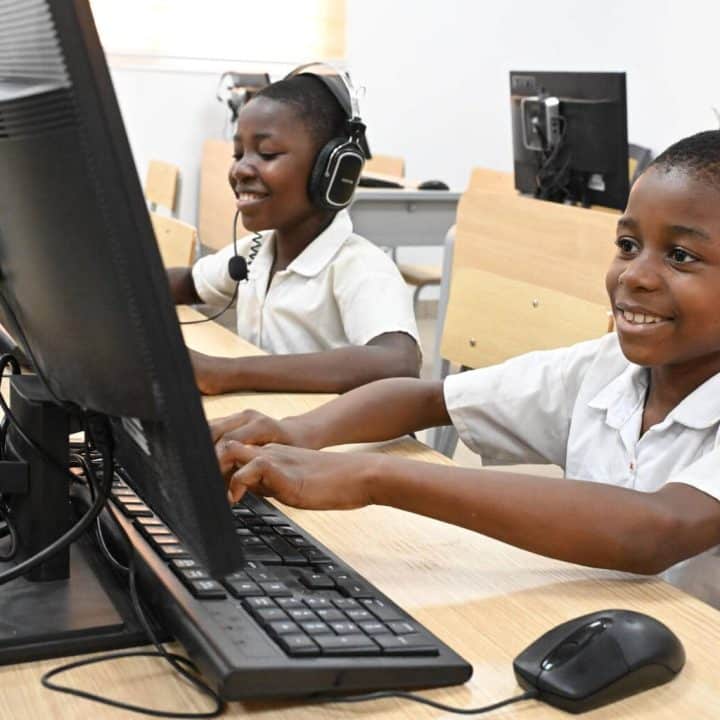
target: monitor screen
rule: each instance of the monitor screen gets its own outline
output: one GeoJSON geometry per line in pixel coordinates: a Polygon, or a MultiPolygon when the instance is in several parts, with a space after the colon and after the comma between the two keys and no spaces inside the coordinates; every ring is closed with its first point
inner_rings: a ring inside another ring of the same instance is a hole
{"type": "Polygon", "coordinates": [[[144,199],[108,71],[87,0],[14,0],[0,5],[0,309],[3,320],[59,403],[105,415],[111,420],[116,456],[138,491],[214,576],[232,572],[241,561],[224,487],[144,199]]]}
{"type": "Polygon", "coordinates": [[[510,80],[515,187],[523,193],[547,200],[624,209],[629,191],[626,90],[625,73],[595,73],[511,71],[510,80]]]}

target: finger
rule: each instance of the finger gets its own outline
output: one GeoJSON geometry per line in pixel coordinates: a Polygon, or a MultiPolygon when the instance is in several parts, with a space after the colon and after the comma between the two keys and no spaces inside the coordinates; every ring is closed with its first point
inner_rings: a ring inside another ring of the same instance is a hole
{"type": "Polygon", "coordinates": [[[224,476],[236,468],[246,464],[256,457],[262,452],[260,448],[253,446],[244,444],[224,436],[216,443],[215,448],[216,454],[221,472],[224,476]]]}
{"type": "Polygon", "coordinates": [[[267,483],[265,482],[268,466],[261,457],[257,457],[247,463],[233,473],[228,482],[228,497],[234,505],[248,491],[263,495],[267,494],[267,483]]]}
{"type": "Polygon", "coordinates": [[[237,428],[247,424],[255,418],[257,414],[246,411],[219,418],[214,419],[209,422],[210,429],[213,442],[217,442],[221,436],[237,428]]]}

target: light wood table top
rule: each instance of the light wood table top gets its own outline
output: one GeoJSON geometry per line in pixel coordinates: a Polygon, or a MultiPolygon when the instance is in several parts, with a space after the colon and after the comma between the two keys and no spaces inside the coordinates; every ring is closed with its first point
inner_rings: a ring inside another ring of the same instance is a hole
{"type": "MultiPolygon", "coordinates": [[[[594,720],[639,719],[707,719],[720,717],[720,684],[715,667],[720,638],[720,612],[657,579],[590,569],[537,556],[460,528],[390,508],[372,507],[351,511],[314,512],[282,508],[285,512],[470,662],[475,675],[464,686],[428,691],[425,696],[462,707],[478,706],[520,694],[512,670],[513,658],[542,633],[565,620],[600,609],[625,608],[647,613],[667,624],[683,641],[687,654],[687,666],[673,682],[584,715],[594,720]]],[[[78,670],[62,678],[82,688],[158,708],[188,711],[208,708],[160,659],[131,659],[78,670]]],[[[129,714],[44,690],[39,683],[41,673],[61,663],[53,660],[0,668],[0,718],[54,718],[82,720],[89,718],[129,718],[129,714]]],[[[296,720],[379,718],[386,720],[451,717],[445,713],[397,699],[356,705],[311,706],[300,703],[231,703],[227,717],[249,717],[296,720]]],[[[277,415],[290,414],[328,397],[243,394],[225,397],[224,409],[238,410],[264,403],[263,408],[277,415]]],[[[570,716],[535,700],[497,710],[488,717],[529,719],[565,718],[570,716]]],[[[206,326],[185,326],[189,344],[199,343],[206,332],[209,339],[202,347],[210,353],[211,336],[227,342],[226,352],[244,353],[243,342],[209,322],[206,326]]],[[[446,458],[407,438],[378,448],[396,455],[451,465],[446,458]]]]}

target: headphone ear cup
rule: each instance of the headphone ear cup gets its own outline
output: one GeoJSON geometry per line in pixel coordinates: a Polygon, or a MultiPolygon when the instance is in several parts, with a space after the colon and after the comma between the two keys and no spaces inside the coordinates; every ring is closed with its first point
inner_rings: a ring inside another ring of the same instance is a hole
{"type": "Polygon", "coordinates": [[[332,174],[329,167],[334,151],[343,145],[346,141],[342,138],[335,138],[324,145],[317,154],[309,179],[308,186],[308,193],[311,201],[314,205],[323,209],[335,209],[328,206],[325,200],[328,186],[332,178],[332,174]]]}

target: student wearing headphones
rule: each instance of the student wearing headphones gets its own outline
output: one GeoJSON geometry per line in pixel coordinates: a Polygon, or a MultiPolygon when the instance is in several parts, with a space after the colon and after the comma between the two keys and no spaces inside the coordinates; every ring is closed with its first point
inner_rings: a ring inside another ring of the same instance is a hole
{"type": "Polygon", "coordinates": [[[397,376],[418,377],[420,360],[417,330],[410,295],[395,264],[381,249],[355,234],[347,210],[363,164],[364,128],[357,114],[350,88],[343,78],[307,72],[304,67],[258,92],[239,113],[229,178],[245,228],[255,233],[196,263],[192,268],[172,268],[167,272],[176,304],[204,303],[224,308],[237,292],[237,333],[268,352],[268,356],[234,358],[212,357],[191,350],[191,357],[198,386],[205,395],[244,390],[343,392],[376,379],[397,376]],[[244,274],[232,270],[232,260],[240,255],[247,259],[247,279],[232,279],[244,274]]]}

